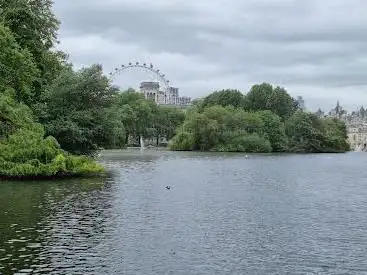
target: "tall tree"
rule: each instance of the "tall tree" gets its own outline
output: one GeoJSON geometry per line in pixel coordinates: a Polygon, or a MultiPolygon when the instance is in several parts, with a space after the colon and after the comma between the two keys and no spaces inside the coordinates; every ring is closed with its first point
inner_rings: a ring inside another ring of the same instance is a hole
{"type": "Polygon", "coordinates": [[[297,104],[296,100],[291,97],[284,88],[278,87],[273,88],[272,84],[264,83],[259,85],[254,85],[246,96],[244,106],[246,110],[253,111],[257,111],[268,110],[273,112],[278,115],[283,119],[287,119],[295,112],[297,108],[297,104]]]}
{"type": "Polygon", "coordinates": [[[41,121],[45,124],[47,133],[54,136],[59,142],[62,148],[68,151],[78,154],[92,154],[99,146],[103,146],[116,135],[116,131],[124,132],[121,121],[111,119],[111,110],[113,101],[116,99],[117,91],[111,86],[108,78],[103,75],[102,67],[99,65],[94,65],[89,68],[85,68],[77,72],[67,69],[63,72],[50,88],[50,97],[48,104],[47,116],[43,117],[41,121]]]}
{"type": "Polygon", "coordinates": [[[168,140],[172,138],[175,134],[176,129],[182,124],[185,118],[184,112],[180,108],[162,106],[158,106],[158,110],[154,119],[153,123],[153,127],[155,130],[155,135],[157,142],[157,146],[159,145],[159,141],[162,136],[168,140]]]}
{"type": "Polygon", "coordinates": [[[49,0],[0,0],[0,22],[9,28],[14,35],[16,41],[22,49],[27,49],[31,54],[35,62],[40,73],[38,77],[32,82],[32,102],[25,102],[33,105],[44,99],[44,93],[47,85],[56,78],[58,74],[64,65],[67,56],[61,52],[56,52],[52,50],[57,42],[57,32],[59,27],[59,23],[52,10],[53,1],[49,0]]]}
{"type": "Polygon", "coordinates": [[[203,107],[211,106],[215,105],[219,105],[224,107],[229,106],[238,107],[242,107],[243,105],[244,95],[239,91],[237,90],[227,89],[225,90],[215,91],[203,99],[202,106],[203,107]]]}
{"type": "Polygon", "coordinates": [[[9,29],[0,23],[0,91],[2,92],[7,89],[12,89],[14,92],[14,96],[21,101],[28,102],[32,99],[31,86],[34,80],[38,77],[39,73],[33,60],[31,53],[26,49],[22,49],[18,44],[9,29]]]}

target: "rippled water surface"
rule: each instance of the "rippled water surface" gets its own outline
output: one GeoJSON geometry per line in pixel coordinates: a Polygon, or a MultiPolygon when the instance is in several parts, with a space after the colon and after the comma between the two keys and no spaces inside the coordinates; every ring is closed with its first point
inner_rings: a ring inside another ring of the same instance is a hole
{"type": "Polygon", "coordinates": [[[106,151],[101,159],[111,172],[107,178],[45,182],[0,182],[0,274],[180,274],[184,275],[199,274],[209,275],[220,274],[367,274],[367,154],[355,153],[340,155],[257,155],[194,153],[147,151],[143,152],[106,151]]]}

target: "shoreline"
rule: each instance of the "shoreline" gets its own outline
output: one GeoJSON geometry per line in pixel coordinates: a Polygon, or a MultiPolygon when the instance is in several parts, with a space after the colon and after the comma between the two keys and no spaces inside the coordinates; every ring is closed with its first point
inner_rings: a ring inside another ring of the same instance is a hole
{"type": "Polygon", "coordinates": [[[105,177],[109,174],[106,172],[102,173],[91,173],[85,174],[63,173],[52,175],[36,175],[18,176],[14,176],[0,175],[0,181],[39,181],[56,180],[60,180],[76,178],[92,178],[105,177]]]}

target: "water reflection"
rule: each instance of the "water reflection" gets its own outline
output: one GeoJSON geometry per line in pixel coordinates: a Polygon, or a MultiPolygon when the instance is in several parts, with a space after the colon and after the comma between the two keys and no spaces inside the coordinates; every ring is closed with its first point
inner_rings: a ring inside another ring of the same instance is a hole
{"type": "Polygon", "coordinates": [[[55,266],[64,267],[66,272],[69,268],[76,270],[82,261],[73,261],[74,256],[85,254],[86,260],[90,255],[88,249],[94,244],[90,237],[103,233],[107,213],[105,210],[109,208],[108,179],[93,178],[63,181],[47,182],[1,182],[0,187],[0,248],[0,271],[5,274],[22,273],[35,273],[52,274],[55,266]]]}

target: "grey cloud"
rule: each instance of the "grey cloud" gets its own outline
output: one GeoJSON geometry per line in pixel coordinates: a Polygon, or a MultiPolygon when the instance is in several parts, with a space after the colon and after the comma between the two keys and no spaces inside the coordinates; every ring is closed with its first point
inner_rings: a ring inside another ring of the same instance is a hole
{"type": "MultiPolygon", "coordinates": [[[[170,72],[166,72],[183,81],[187,81],[205,77],[208,81],[220,78],[230,79],[231,75],[244,76],[246,82],[259,82],[266,81],[288,85],[300,85],[312,87],[355,87],[362,90],[367,84],[367,79],[364,73],[367,68],[367,63],[362,61],[367,59],[367,12],[363,0],[256,0],[221,0],[181,1],[107,0],[103,1],[89,0],[80,0],[76,2],[69,0],[56,0],[55,10],[62,20],[61,37],[80,37],[86,35],[97,35],[108,41],[123,45],[137,45],[143,50],[152,54],[169,53],[176,53],[198,61],[191,65],[200,68],[202,63],[211,64],[216,68],[208,72],[196,72],[178,65],[170,72]]],[[[118,56],[128,59],[123,53],[111,52],[109,56],[105,52],[103,58],[112,62],[118,56]]],[[[103,57],[80,55],[83,60],[91,59],[100,60],[103,57]]]]}

